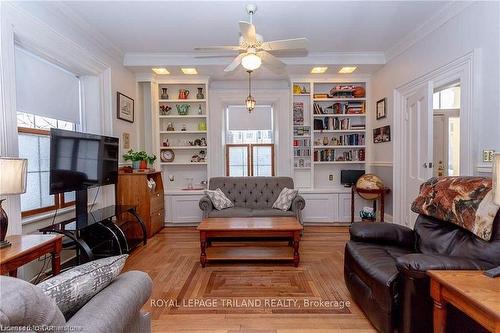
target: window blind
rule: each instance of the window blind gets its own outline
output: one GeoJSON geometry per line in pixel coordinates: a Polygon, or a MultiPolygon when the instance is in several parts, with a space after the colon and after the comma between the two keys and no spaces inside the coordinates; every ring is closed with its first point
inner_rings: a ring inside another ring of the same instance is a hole
{"type": "Polygon", "coordinates": [[[15,53],[16,85],[16,97],[17,111],[60,120],[71,122],[76,124],[80,122],[79,99],[79,80],[75,75],[16,46],[15,53]]]}
{"type": "Polygon", "coordinates": [[[235,105],[233,106],[228,106],[227,110],[228,124],[228,130],[232,131],[251,130],[272,130],[272,107],[267,105],[256,106],[254,110],[250,114],[244,105],[235,105]]]}

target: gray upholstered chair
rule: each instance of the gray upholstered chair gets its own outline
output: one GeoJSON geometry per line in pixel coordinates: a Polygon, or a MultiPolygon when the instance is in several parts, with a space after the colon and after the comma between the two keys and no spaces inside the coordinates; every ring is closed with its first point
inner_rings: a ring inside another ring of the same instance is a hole
{"type": "Polygon", "coordinates": [[[213,190],[220,188],[224,193],[233,203],[234,207],[221,210],[215,210],[208,196],[203,196],[200,200],[199,205],[203,212],[203,217],[261,217],[284,216],[295,216],[300,223],[302,223],[302,218],[301,213],[305,206],[305,201],[299,194],[295,197],[289,210],[283,211],[271,208],[284,187],[294,189],[294,183],[292,177],[215,177],[210,179],[209,184],[209,189],[213,190]]]}
{"type": "Polygon", "coordinates": [[[150,314],[141,310],[143,306],[150,296],[152,291],[152,282],[148,274],[138,271],[129,271],[120,275],[109,285],[91,299],[70,318],[66,320],[56,304],[50,297],[44,294],[41,288],[23,280],[4,276],[0,276],[0,325],[4,327],[9,326],[40,326],[44,325],[62,328],[58,331],[75,331],[85,333],[144,333],[151,332],[151,323],[150,314]]]}

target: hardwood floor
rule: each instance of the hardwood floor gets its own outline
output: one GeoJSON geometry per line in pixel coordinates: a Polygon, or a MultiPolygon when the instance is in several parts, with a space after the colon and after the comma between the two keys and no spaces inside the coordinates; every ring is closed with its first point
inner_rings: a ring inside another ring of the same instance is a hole
{"type": "Polygon", "coordinates": [[[306,227],[300,246],[301,261],[298,269],[287,263],[247,262],[210,263],[203,269],[199,263],[199,234],[194,227],[165,228],[145,245],[133,252],[127,262],[125,270],[141,270],[149,273],[154,282],[152,297],[144,308],[152,313],[153,332],[177,332],[181,333],[208,332],[232,333],[241,332],[249,333],[348,332],[376,332],[361,311],[352,301],[343,279],[343,253],[348,234],[347,227],[306,227]],[[319,300],[330,301],[330,304],[312,303],[319,300]]]}

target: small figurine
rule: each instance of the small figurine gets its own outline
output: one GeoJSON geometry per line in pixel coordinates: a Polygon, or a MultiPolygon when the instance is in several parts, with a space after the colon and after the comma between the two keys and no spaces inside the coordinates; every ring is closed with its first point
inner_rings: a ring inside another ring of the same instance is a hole
{"type": "Polygon", "coordinates": [[[167,125],[167,129],[165,130],[170,131],[175,131],[175,129],[172,122],[169,122],[167,125]]]}
{"type": "Polygon", "coordinates": [[[207,146],[207,143],[205,138],[203,138],[205,137],[201,138],[200,142],[200,146],[207,146]]]}
{"type": "Polygon", "coordinates": [[[168,105],[160,105],[160,115],[169,115],[172,108],[168,105]]]}
{"type": "Polygon", "coordinates": [[[328,136],[327,138],[326,135],[323,139],[323,145],[327,146],[329,142],[328,136]]]}
{"type": "Polygon", "coordinates": [[[199,155],[192,155],[191,160],[191,162],[195,163],[193,162],[198,162],[199,157],[197,156],[199,155]]]}
{"type": "Polygon", "coordinates": [[[163,142],[163,146],[165,147],[169,147],[170,145],[169,141],[167,138],[166,141],[163,142]]]}
{"type": "Polygon", "coordinates": [[[201,105],[201,103],[198,107],[198,115],[202,115],[203,113],[201,105]]]}
{"type": "Polygon", "coordinates": [[[186,124],[183,124],[181,130],[182,131],[186,131],[187,129],[186,124]]]}
{"type": "Polygon", "coordinates": [[[198,155],[199,156],[198,161],[199,162],[205,162],[206,152],[205,150],[201,150],[198,155]]]}

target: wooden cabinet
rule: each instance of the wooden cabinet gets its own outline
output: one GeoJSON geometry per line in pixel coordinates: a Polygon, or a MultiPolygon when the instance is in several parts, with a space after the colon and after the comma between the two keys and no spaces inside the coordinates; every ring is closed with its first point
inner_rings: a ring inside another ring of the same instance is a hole
{"type": "MultiPolygon", "coordinates": [[[[146,227],[148,239],[163,228],[165,219],[164,192],[161,172],[157,172],[141,173],[120,173],[118,177],[118,182],[116,186],[116,201],[118,205],[131,205],[136,206],[137,212],[142,219],[146,227]],[[151,178],[156,184],[155,188],[151,189],[147,184],[151,178]]],[[[129,239],[141,239],[142,231],[138,225],[132,225],[124,231],[129,239]]]]}

